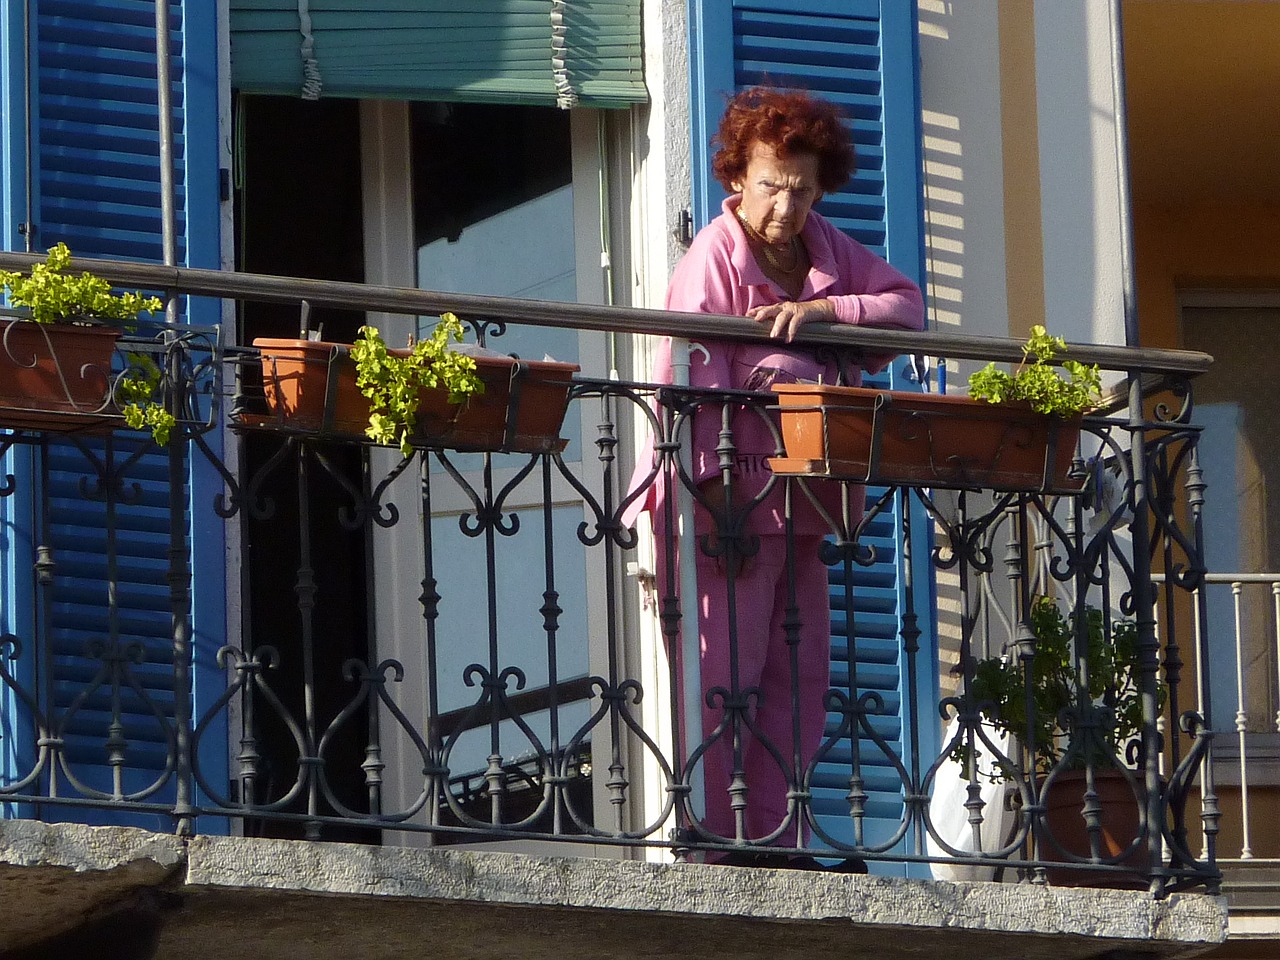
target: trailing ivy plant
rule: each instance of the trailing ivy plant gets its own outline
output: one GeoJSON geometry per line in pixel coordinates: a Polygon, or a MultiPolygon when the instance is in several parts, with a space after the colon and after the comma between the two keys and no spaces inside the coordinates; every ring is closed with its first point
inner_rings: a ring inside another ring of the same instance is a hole
{"type": "Polygon", "coordinates": [[[1023,360],[1011,374],[999,369],[994,362],[969,377],[969,396],[995,403],[1026,400],[1038,413],[1069,417],[1082,413],[1101,400],[1101,380],[1098,366],[1067,359],[1055,362],[1055,358],[1067,349],[1064,338],[1049,335],[1042,325],[1034,325],[1023,349],[1023,360]],[[1065,371],[1065,377],[1058,369],[1065,371]]]}
{"type": "MultiPolygon", "coordinates": [[[[42,324],[86,325],[91,321],[110,321],[128,329],[142,313],[154,313],[163,307],[161,299],[134,292],[114,293],[109,282],[87,271],[76,274],[70,270],[72,255],[66,244],[60,242],[48,250],[45,262],[33,264],[29,274],[0,270],[0,283],[9,293],[9,300],[16,307],[26,308],[31,321],[42,324]]],[[[166,445],[176,421],[173,415],[154,399],[161,381],[159,368],[150,357],[136,353],[129,353],[129,366],[116,383],[116,396],[127,424],[135,430],[149,429],[157,445],[166,445]]]]}
{"type": "Polygon", "coordinates": [[[463,339],[463,326],[453,313],[444,313],[429,337],[410,343],[407,355],[390,352],[376,327],[362,326],[349,354],[356,364],[358,388],[370,402],[370,418],[366,434],[377,443],[398,446],[405,457],[412,453],[411,438],[414,432],[421,394],[424,389],[441,388],[447,390],[450,404],[460,404],[483,391],[484,385],[477,373],[475,359],[459,352],[450,345],[463,339]]]}
{"type": "Polygon", "coordinates": [[[163,406],[154,400],[161,385],[161,375],[159,367],[151,357],[143,353],[128,352],[130,367],[117,383],[117,399],[125,401],[121,409],[126,423],[133,429],[150,431],[157,445],[164,446],[168,443],[172,430],[176,425],[176,418],[163,406]]]}

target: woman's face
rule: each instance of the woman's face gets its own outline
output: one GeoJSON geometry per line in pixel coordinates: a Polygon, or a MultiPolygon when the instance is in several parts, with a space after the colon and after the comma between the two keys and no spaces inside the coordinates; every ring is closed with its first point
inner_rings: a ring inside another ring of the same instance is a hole
{"type": "Polygon", "coordinates": [[[742,196],[738,215],[772,244],[786,244],[801,231],[812,206],[821,196],[818,187],[818,157],[812,154],[796,154],[780,158],[771,145],[755,142],[752,148],[746,171],[742,180],[732,182],[730,186],[742,196]]]}

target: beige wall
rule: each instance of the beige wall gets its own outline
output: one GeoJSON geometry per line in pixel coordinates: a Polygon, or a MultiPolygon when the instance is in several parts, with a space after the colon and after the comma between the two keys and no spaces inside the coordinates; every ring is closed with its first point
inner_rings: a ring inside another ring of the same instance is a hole
{"type": "Polygon", "coordinates": [[[1273,105],[1280,85],[1280,57],[1276,57],[1276,39],[1280,34],[1280,4],[1268,0],[1124,0],[1125,48],[1135,219],[1139,310],[1144,345],[1179,346],[1176,290],[1200,287],[1223,289],[1280,287],[1280,114],[1273,105]]]}
{"type": "Polygon", "coordinates": [[[1174,208],[1153,204],[1138,204],[1135,209],[1135,245],[1137,252],[1138,299],[1143,345],[1176,347],[1183,345],[1178,319],[1178,291],[1195,288],[1234,289],[1280,288],[1280,203],[1225,204],[1219,201],[1203,201],[1174,208]]]}
{"type": "Polygon", "coordinates": [[[1043,322],[1045,316],[1044,257],[1042,229],[1036,69],[1035,20],[1030,0],[1000,4],[999,28],[1000,46],[999,52],[1002,128],[1017,134],[1002,138],[1007,272],[1006,283],[1009,311],[1009,334],[1024,337],[1032,325],[1043,322]]]}

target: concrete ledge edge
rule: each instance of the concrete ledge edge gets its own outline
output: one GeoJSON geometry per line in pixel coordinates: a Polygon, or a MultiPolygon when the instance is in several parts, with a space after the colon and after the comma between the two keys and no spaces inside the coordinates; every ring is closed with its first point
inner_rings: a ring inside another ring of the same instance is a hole
{"type": "Polygon", "coordinates": [[[708,866],[435,849],[394,848],[332,843],[199,836],[189,841],[187,883],[190,888],[233,888],[537,906],[649,912],[693,916],[738,916],[777,921],[841,921],[871,927],[936,928],[1028,935],[1062,935],[1119,940],[1155,940],[1184,944],[1223,942],[1228,934],[1225,898],[1180,893],[1159,901],[1142,892],[958,881],[929,881],[867,876],[827,875],[779,870],[748,870],[708,866]]]}
{"type": "Polygon", "coordinates": [[[165,875],[186,860],[186,842],[180,837],[135,828],[95,826],[67,823],[47,823],[29,820],[0,820],[0,865],[30,867],[66,868],[77,872],[110,871],[129,866],[144,867],[152,865],[165,875]]]}
{"type": "Polygon", "coordinates": [[[706,918],[726,917],[785,923],[824,922],[866,929],[949,930],[959,933],[1060,936],[1109,941],[1149,941],[1182,948],[1223,943],[1229,931],[1225,898],[1180,893],[1159,901],[1142,892],[957,881],[936,881],[587,858],[246,838],[205,836],[188,839],[131,828],[0,820],[0,872],[15,882],[25,867],[67,875],[91,873],[136,887],[168,883],[195,897],[233,891],[503,905],[519,908],[568,908],[706,918]]]}

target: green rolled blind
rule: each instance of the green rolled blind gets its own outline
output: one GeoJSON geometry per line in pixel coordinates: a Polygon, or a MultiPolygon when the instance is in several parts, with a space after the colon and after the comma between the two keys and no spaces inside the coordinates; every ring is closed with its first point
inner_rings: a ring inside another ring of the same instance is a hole
{"type": "Polygon", "coordinates": [[[575,106],[623,107],[646,99],[642,70],[640,0],[367,0],[357,5],[348,0],[230,0],[232,86],[241,92],[295,95],[311,99],[324,96],[575,106]]]}

